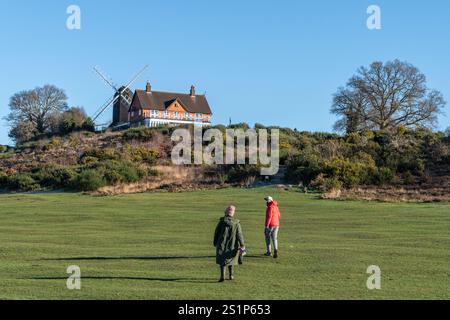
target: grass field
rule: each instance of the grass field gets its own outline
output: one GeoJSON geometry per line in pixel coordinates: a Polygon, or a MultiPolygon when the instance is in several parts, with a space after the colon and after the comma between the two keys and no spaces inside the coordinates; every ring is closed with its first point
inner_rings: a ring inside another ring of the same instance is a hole
{"type": "Polygon", "coordinates": [[[0,299],[450,299],[450,204],[396,204],[360,202],[342,202],[319,200],[316,195],[305,195],[298,192],[262,188],[258,189],[227,189],[211,191],[179,193],[154,193],[105,197],[96,197],[67,193],[0,196],[0,299]],[[219,284],[212,243],[214,227],[225,206],[231,203],[237,205],[237,216],[241,221],[249,253],[243,266],[236,267],[236,281],[219,284]],[[263,226],[265,205],[262,197],[269,193],[279,200],[283,218],[279,236],[281,257],[277,260],[261,256],[264,252],[263,226]],[[77,264],[81,268],[82,290],[67,290],[66,285],[66,267],[77,264]],[[367,290],[366,285],[368,265],[378,265],[382,272],[381,290],[367,290]]]}

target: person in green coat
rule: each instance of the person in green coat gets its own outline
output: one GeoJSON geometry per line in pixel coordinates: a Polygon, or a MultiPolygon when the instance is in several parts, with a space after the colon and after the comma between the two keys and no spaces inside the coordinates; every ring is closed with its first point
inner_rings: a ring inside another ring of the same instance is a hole
{"type": "Polygon", "coordinates": [[[225,211],[225,216],[220,219],[216,227],[215,231],[213,244],[216,249],[216,262],[220,267],[220,278],[219,282],[223,282],[225,278],[225,272],[227,265],[229,272],[229,279],[234,281],[234,266],[238,263],[239,253],[245,251],[244,239],[242,231],[240,221],[234,218],[236,208],[233,206],[228,206],[225,211]]]}

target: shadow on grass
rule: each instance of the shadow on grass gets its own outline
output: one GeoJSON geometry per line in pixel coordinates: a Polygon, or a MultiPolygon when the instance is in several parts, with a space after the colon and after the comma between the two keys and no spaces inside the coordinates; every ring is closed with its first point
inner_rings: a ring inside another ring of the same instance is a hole
{"type": "MultiPolygon", "coordinates": [[[[118,276],[82,276],[82,280],[88,279],[89,280],[126,280],[149,281],[172,282],[197,283],[216,283],[217,281],[211,279],[201,278],[169,278],[147,277],[138,277],[122,276],[124,277],[118,276]]],[[[24,280],[67,280],[67,277],[33,277],[31,278],[24,278],[24,280]]]]}
{"type": "MultiPolygon", "coordinates": [[[[72,261],[95,260],[179,260],[202,259],[215,259],[215,256],[212,255],[208,256],[129,256],[107,257],[98,256],[88,257],[76,257],[54,258],[47,258],[42,260],[53,261],[72,261]]],[[[252,255],[246,254],[245,259],[261,258],[265,258],[264,254],[260,255],[252,255]]]]}
{"type": "Polygon", "coordinates": [[[89,260],[172,260],[195,259],[212,259],[216,256],[128,256],[108,257],[94,256],[92,257],[73,257],[46,259],[42,260],[59,261],[68,261],[89,260]]]}

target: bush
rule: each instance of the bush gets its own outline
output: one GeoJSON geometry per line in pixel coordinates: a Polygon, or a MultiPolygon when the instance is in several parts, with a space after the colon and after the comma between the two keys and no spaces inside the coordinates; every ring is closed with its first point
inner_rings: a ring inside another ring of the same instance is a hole
{"type": "Polygon", "coordinates": [[[370,174],[371,172],[369,179],[373,184],[381,186],[381,185],[385,185],[391,183],[394,179],[395,176],[391,169],[383,167],[381,167],[371,171],[370,174]]]}
{"type": "Polygon", "coordinates": [[[334,178],[326,178],[324,181],[324,186],[323,184],[324,190],[324,191],[329,192],[327,191],[340,190],[342,187],[342,182],[338,180],[339,179],[332,177],[334,178]]]}
{"type": "Polygon", "coordinates": [[[66,134],[77,131],[86,130],[91,132],[95,131],[95,124],[92,119],[87,116],[83,108],[73,107],[59,115],[58,119],[56,119],[55,127],[54,129],[55,133],[66,134]]]}
{"type": "Polygon", "coordinates": [[[30,173],[17,173],[19,174],[14,174],[8,177],[7,183],[7,187],[12,190],[17,191],[23,191],[25,192],[32,191],[36,190],[40,188],[40,186],[33,178],[30,173]]]}
{"type": "Polygon", "coordinates": [[[126,156],[130,156],[129,157],[132,162],[141,162],[143,161],[151,165],[155,164],[159,156],[159,152],[155,150],[149,149],[145,147],[141,146],[134,146],[129,144],[124,147],[124,152],[126,152],[126,156]]]}
{"type": "Polygon", "coordinates": [[[70,168],[58,167],[45,167],[35,171],[33,174],[33,178],[38,181],[41,186],[53,188],[61,188],[70,187],[72,180],[78,175],[74,170],[70,168]]]}
{"type": "Polygon", "coordinates": [[[329,161],[325,161],[324,166],[324,172],[330,177],[335,178],[342,182],[345,187],[353,187],[362,184],[366,183],[367,171],[371,168],[363,162],[354,161],[349,159],[337,158],[329,161]]]}
{"type": "Polygon", "coordinates": [[[123,136],[123,139],[128,141],[131,140],[135,140],[146,141],[151,139],[152,138],[154,134],[154,130],[150,128],[144,127],[136,127],[138,128],[133,128],[129,129],[123,133],[122,138],[123,136]]]}
{"type": "Polygon", "coordinates": [[[338,178],[334,177],[327,177],[326,178],[324,174],[319,174],[316,178],[311,184],[311,186],[318,189],[322,192],[326,192],[339,190],[341,189],[343,185],[341,181],[338,178]]]}
{"type": "Polygon", "coordinates": [[[97,157],[91,156],[83,156],[80,160],[79,162],[82,164],[89,165],[87,164],[92,164],[98,162],[99,159],[97,157]]]}
{"type": "Polygon", "coordinates": [[[107,184],[129,183],[136,182],[148,174],[145,169],[141,169],[131,162],[124,162],[111,160],[97,163],[93,165],[90,169],[97,171],[104,179],[107,184]]]}
{"type": "Polygon", "coordinates": [[[71,187],[76,190],[81,191],[94,191],[106,185],[105,179],[103,177],[98,171],[90,169],[84,170],[73,179],[71,183],[71,187]]]}
{"type": "Polygon", "coordinates": [[[105,166],[106,170],[105,171],[105,178],[109,184],[125,183],[129,183],[138,181],[140,176],[137,169],[133,166],[120,163],[115,164],[109,163],[109,165],[105,166]]]}
{"type": "Polygon", "coordinates": [[[82,164],[86,164],[94,162],[96,162],[95,158],[100,161],[111,160],[118,160],[122,157],[120,153],[118,153],[115,149],[111,148],[101,148],[97,149],[94,149],[87,152],[83,154],[79,161],[82,164]]]}
{"type": "Polygon", "coordinates": [[[287,176],[289,181],[295,183],[301,183],[305,185],[309,185],[321,172],[321,165],[319,162],[319,157],[309,149],[305,149],[303,152],[298,155],[293,156],[287,160],[287,176]]]}
{"type": "Polygon", "coordinates": [[[403,174],[403,179],[405,184],[413,184],[415,180],[414,175],[409,171],[408,171],[403,174]]]}
{"type": "Polygon", "coordinates": [[[7,182],[8,178],[7,174],[5,172],[1,171],[0,172],[0,188],[2,188],[6,187],[7,182]]]}
{"type": "Polygon", "coordinates": [[[228,128],[233,129],[243,129],[245,131],[251,128],[250,127],[247,123],[243,123],[242,121],[242,123],[230,124],[228,127],[228,128]]]}
{"type": "Polygon", "coordinates": [[[249,185],[253,183],[260,174],[260,170],[258,166],[256,165],[237,165],[233,167],[232,167],[228,173],[228,180],[231,182],[237,183],[245,185],[249,185]]]}

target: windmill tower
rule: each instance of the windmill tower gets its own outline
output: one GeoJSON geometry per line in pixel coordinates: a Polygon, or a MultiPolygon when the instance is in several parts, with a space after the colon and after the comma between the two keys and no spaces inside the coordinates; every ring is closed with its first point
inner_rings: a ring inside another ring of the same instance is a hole
{"type": "Polygon", "coordinates": [[[113,103],[113,116],[111,125],[112,127],[124,124],[129,122],[128,112],[132,101],[133,96],[133,92],[128,88],[121,86],[115,94],[114,97],[118,99],[113,103]]]}
{"type": "Polygon", "coordinates": [[[111,98],[96,111],[92,117],[92,119],[94,122],[107,110],[113,105],[113,114],[112,121],[106,124],[98,125],[103,128],[106,127],[119,127],[124,125],[128,125],[129,121],[128,115],[128,111],[132,101],[133,96],[133,92],[129,88],[148,67],[146,64],[130,81],[126,85],[119,87],[114,84],[112,80],[96,67],[94,67],[94,71],[114,90],[114,94],[112,98],[111,98]]]}

